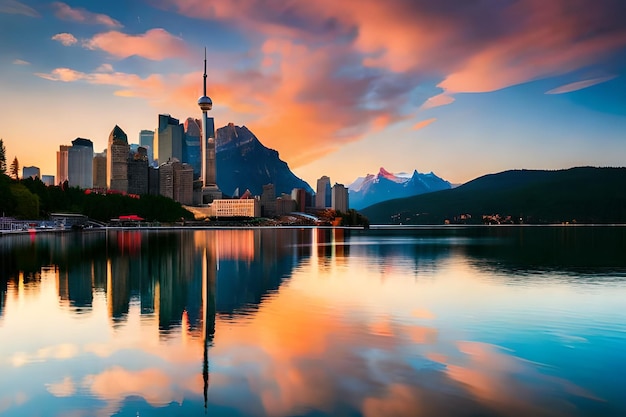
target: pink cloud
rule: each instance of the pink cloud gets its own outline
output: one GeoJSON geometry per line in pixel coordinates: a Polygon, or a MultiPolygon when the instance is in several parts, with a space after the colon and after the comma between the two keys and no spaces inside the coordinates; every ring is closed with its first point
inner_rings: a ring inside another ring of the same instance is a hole
{"type": "Polygon", "coordinates": [[[135,35],[129,35],[116,31],[112,31],[95,35],[92,39],[85,42],[84,46],[90,49],[100,49],[118,58],[123,59],[132,56],[138,56],[155,61],[165,60],[163,59],[185,57],[189,55],[188,48],[182,39],[172,35],[163,29],[158,28],[149,30],[145,34],[135,35]]]}
{"type": "Polygon", "coordinates": [[[104,14],[90,12],[83,8],[74,8],[62,2],[55,2],[51,4],[55,10],[55,14],[59,19],[74,21],[89,24],[98,24],[114,28],[122,27],[122,24],[118,21],[104,14]]]}
{"type": "Polygon", "coordinates": [[[429,125],[437,120],[436,118],[431,118],[429,119],[428,119],[420,121],[413,125],[412,129],[414,130],[418,130],[423,128],[429,125]]]}
{"type": "Polygon", "coordinates": [[[11,14],[19,14],[31,17],[40,17],[40,14],[36,10],[31,7],[24,4],[16,0],[5,0],[0,3],[0,13],[11,14]]]}
{"type": "Polygon", "coordinates": [[[75,44],[78,42],[77,40],[72,34],[68,33],[59,33],[55,35],[50,39],[60,42],[62,45],[66,46],[70,46],[75,44]]]}
{"type": "Polygon", "coordinates": [[[616,75],[609,76],[596,78],[571,83],[549,90],[544,94],[562,94],[576,91],[590,87],[599,84],[603,83],[616,78],[616,75]]]}
{"type": "Polygon", "coordinates": [[[427,109],[447,105],[453,103],[456,99],[450,95],[446,93],[442,93],[428,98],[422,105],[419,109],[427,109]]]}

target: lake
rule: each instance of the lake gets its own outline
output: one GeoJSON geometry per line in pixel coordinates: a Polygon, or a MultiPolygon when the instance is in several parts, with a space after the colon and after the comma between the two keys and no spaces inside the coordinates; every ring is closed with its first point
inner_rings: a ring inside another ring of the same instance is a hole
{"type": "Polygon", "coordinates": [[[452,226],[375,230],[287,228],[176,230],[120,230],[0,235],[0,416],[437,416],[626,416],[626,226],[462,227],[452,226]]]}

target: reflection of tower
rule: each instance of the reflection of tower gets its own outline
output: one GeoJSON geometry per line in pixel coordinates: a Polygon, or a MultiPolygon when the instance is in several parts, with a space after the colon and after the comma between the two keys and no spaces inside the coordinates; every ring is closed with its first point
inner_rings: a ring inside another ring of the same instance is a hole
{"type": "Polygon", "coordinates": [[[208,118],[207,112],[212,109],[212,100],[206,95],[206,81],[207,77],[206,70],[206,48],[205,51],[204,67],[203,82],[203,96],[198,99],[198,104],[202,112],[202,131],[201,146],[202,154],[201,177],[203,186],[202,189],[202,204],[210,203],[215,199],[221,198],[222,194],[217,185],[216,180],[215,145],[215,135],[213,118],[208,118]]]}
{"type": "Polygon", "coordinates": [[[202,259],[203,281],[203,297],[204,323],[203,340],[204,348],[203,361],[204,401],[205,410],[207,406],[209,378],[208,359],[208,347],[212,343],[215,332],[216,298],[215,296],[216,274],[216,261],[215,263],[216,254],[209,255],[207,249],[205,248],[202,259]]]}

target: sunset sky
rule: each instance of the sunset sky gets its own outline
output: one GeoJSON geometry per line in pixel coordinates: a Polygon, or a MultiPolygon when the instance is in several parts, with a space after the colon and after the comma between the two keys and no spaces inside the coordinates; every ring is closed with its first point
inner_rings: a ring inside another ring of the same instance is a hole
{"type": "Polygon", "coordinates": [[[196,103],[202,92],[202,69],[205,46],[208,54],[208,94],[215,104],[211,113],[218,128],[230,122],[250,128],[265,146],[276,149],[294,172],[314,187],[316,178],[329,174],[332,182],[351,183],[356,177],[377,172],[381,166],[392,172],[432,172],[456,184],[486,174],[515,168],[553,169],[584,165],[626,166],[626,3],[622,0],[315,0],[130,0],[53,2],[38,0],[0,0],[0,138],[4,139],[9,163],[16,155],[21,166],[36,165],[46,174],[56,175],[56,150],[77,137],[91,138],[98,153],[105,148],[110,131],[117,123],[128,135],[130,143],[138,143],[139,130],[156,128],[158,113],[167,113],[180,120],[201,115],[196,103]]]}

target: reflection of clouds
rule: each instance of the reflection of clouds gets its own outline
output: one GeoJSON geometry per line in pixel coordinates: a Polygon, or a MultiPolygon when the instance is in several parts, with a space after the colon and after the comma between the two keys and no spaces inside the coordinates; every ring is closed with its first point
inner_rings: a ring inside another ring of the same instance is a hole
{"type": "Polygon", "coordinates": [[[537,365],[514,356],[498,347],[493,345],[483,343],[462,341],[457,343],[458,349],[464,355],[459,358],[454,358],[446,363],[445,375],[464,386],[472,395],[492,408],[510,415],[547,415],[553,416],[569,415],[565,410],[576,411],[575,406],[563,397],[572,395],[598,400],[592,394],[566,380],[543,374],[537,369],[537,365]]]}
{"type": "Polygon", "coordinates": [[[79,349],[76,345],[70,344],[60,344],[58,345],[52,346],[39,349],[36,353],[30,354],[23,352],[17,352],[12,356],[11,361],[14,367],[19,367],[29,363],[45,361],[49,359],[56,359],[61,360],[73,358],[78,355],[79,349]]]}
{"type": "Polygon", "coordinates": [[[24,392],[20,391],[15,394],[10,394],[12,395],[0,397],[0,413],[2,413],[7,410],[8,410],[12,407],[19,406],[27,402],[29,397],[24,392]]]}
{"type": "Polygon", "coordinates": [[[53,395],[57,397],[68,397],[72,396],[76,392],[76,388],[74,383],[71,377],[67,376],[63,380],[59,382],[46,384],[46,389],[53,395]]]}

